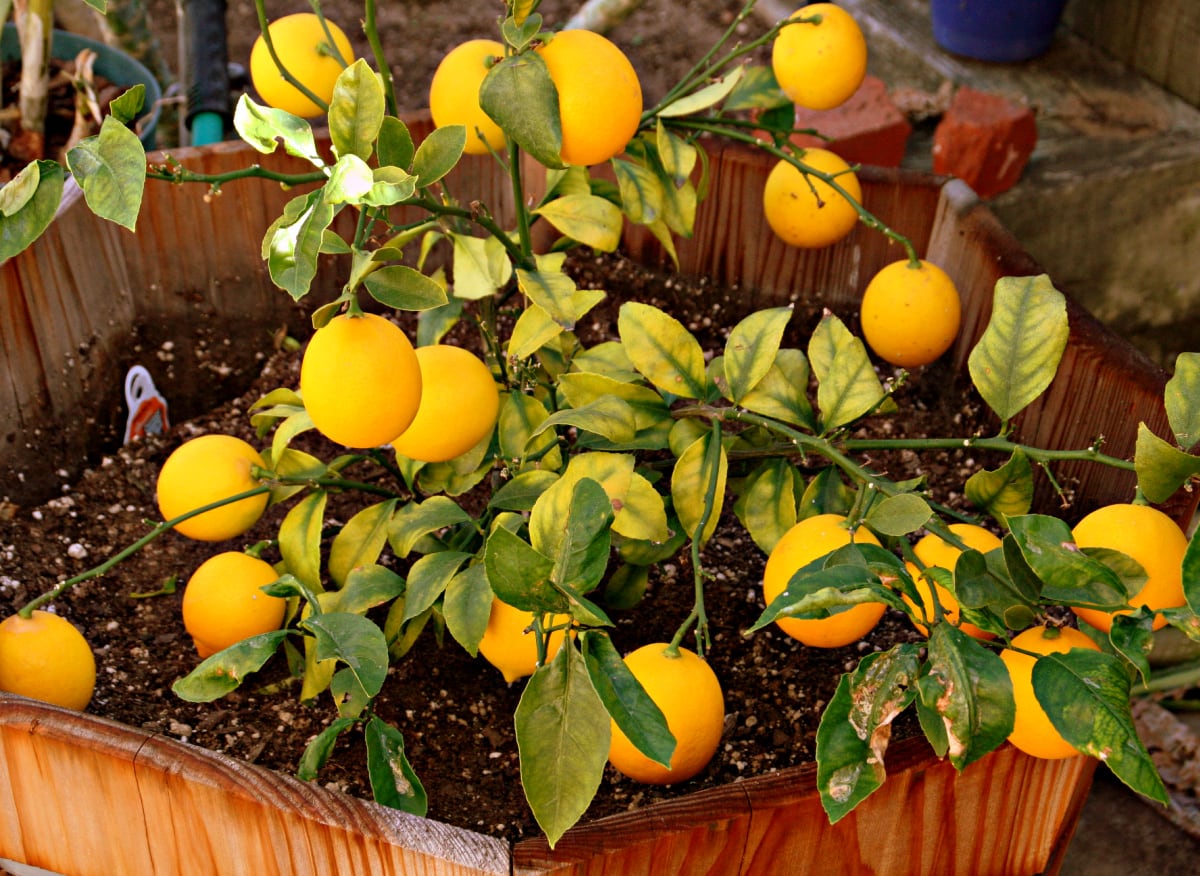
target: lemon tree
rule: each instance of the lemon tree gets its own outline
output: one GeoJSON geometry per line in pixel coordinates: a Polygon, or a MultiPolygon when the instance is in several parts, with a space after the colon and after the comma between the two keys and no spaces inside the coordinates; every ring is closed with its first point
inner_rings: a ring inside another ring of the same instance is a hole
{"type": "MultiPolygon", "coordinates": [[[[864,439],[860,426],[898,410],[900,374],[883,380],[848,314],[828,313],[801,338],[787,306],[740,314],[722,327],[723,349],[708,349],[676,315],[639,300],[597,312],[606,292],[578,286],[564,270],[565,249],[615,250],[626,222],[644,225],[673,259],[709,186],[704,137],[716,134],[761,151],[779,163],[763,191],[764,218],[792,246],[830,246],[861,223],[902,246],[908,258],[886,274],[917,311],[945,292],[932,265],[865,208],[853,170],[830,152],[793,146],[795,101],[821,102],[854,89],[858,52],[840,10],[812,7],[741,42],[753,0],[688,76],[647,107],[620,51],[598,36],[555,31],[530,2],[509,2],[486,60],[457,77],[456,97],[492,120],[505,136],[494,148],[512,183],[499,206],[459,198],[458,166],[483,120],[442,121],[422,139],[397,116],[386,58],[347,60],[329,91],[326,149],[304,112],[241,97],[233,121],[240,138],[263,155],[282,150],[304,163],[296,173],[255,168],[207,176],[179,167],[147,168],[147,177],[222,187],[245,175],[269,175],[293,194],[261,241],[268,276],[313,316],[298,382],[269,391],[250,414],[263,449],[222,450],[217,468],[166,479],[183,510],[95,569],[63,580],[20,610],[24,620],[75,583],[101,576],[156,536],[215,510],[243,527],[266,495],[278,506],[278,535],[253,549],[273,553],[243,587],[212,587],[211,606],[241,599],[240,608],[187,610],[207,656],[172,689],[187,700],[215,701],[274,658],[295,672],[302,702],[326,702],[332,717],[307,748],[298,773],[312,779],[351,730],[365,742],[376,800],[418,814],[429,804],[397,730],[371,708],[396,663],[453,643],[481,661],[482,675],[522,686],[514,720],[525,797],[552,845],[587,811],[610,761],[639,781],[675,781],[707,762],[723,705],[705,659],[713,649],[704,548],[724,525],[740,527],[766,558],[763,610],[747,633],[774,627],[823,632],[783,643],[780,659],[802,659],[807,645],[854,648],[817,731],[817,783],[830,819],[843,817],[884,782],[890,722],[911,709],[934,750],[962,770],[1012,736],[1023,701],[1003,655],[1038,653],[1020,637],[1071,607],[1111,619],[1091,632],[1105,645],[1039,655],[1028,682],[1050,723],[1073,749],[1098,758],[1135,790],[1160,801],[1166,794],[1129,715],[1130,678],[1145,674],[1154,625],[1200,630],[1200,550],[1175,542],[1165,572],[1179,571],[1169,598],[1158,599],[1159,566],[1130,539],[1118,543],[1033,508],[1035,478],[1069,499],[1054,470],[1065,459],[1127,471],[1133,506],[1165,502],[1199,475],[1200,360],[1182,356],[1165,398],[1170,435],[1142,426],[1132,462],[1095,446],[1048,450],[1020,441],[1020,415],[1053,381],[1070,330],[1066,301],[1045,276],[1003,278],[995,285],[989,323],[969,344],[968,377],[997,424],[994,434],[864,439]],[[1000,547],[955,529],[919,480],[899,481],[875,465],[878,451],[938,452],[966,447],[982,466],[962,485],[973,527],[994,527],[1000,547]],[[613,610],[635,610],[656,566],[685,558],[694,604],[671,638],[623,657],[613,639],[613,610]],[[926,629],[927,638],[862,652],[855,641],[889,610],[926,629]],[[773,69],[750,63],[760,51],[833,36],[840,48],[823,61],[817,46],[773,69]],[[340,294],[316,304],[307,299],[318,270],[345,270],[340,294]],[[235,638],[212,632],[223,615],[254,618],[235,638]],[[593,345],[576,329],[593,320],[616,330],[593,345]],[[792,70],[798,78],[830,94],[789,97],[792,70]]],[[[2,222],[35,229],[54,185],[53,174],[9,191],[2,222]]],[[[952,321],[885,316],[902,338],[952,321]]],[[[187,586],[200,598],[207,574],[187,586]]]]}

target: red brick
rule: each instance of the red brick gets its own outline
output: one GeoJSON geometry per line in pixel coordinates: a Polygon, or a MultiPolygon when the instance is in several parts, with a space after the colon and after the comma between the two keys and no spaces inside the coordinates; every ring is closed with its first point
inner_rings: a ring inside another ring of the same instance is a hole
{"type": "Polygon", "coordinates": [[[935,131],[933,149],[933,168],[936,173],[953,175],[967,182],[981,198],[990,198],[1011,188],[1020,178],[1036,145],[1037,131],[1034,113],[1030,108],[1012,102],[1003,97],[963,86],[957,90],[949,108],[935,131]]]}
{"type": "Polygon", "coordinates": [[[894,167],[899,165],[904,157],[908,138],[912,129],[905,116],[890,99],[885,82],[868,75],[856,93],[841,106],[830,110],[818,111],[797,107],[795,128],[815,130],[830,140],[808,135],[793,135],[792,140],[802,146],[818,146],[829,149],[851,163],[894,167]]]}

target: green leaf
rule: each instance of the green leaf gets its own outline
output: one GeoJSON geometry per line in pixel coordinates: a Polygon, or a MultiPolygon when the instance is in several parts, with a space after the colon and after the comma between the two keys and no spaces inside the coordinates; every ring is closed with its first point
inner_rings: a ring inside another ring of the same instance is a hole
{"type": "Polygon", "coordinates": [[[368,565],[376,563],[384,546],[387,542],[391,518],[397,503],[397,499],[389,499],[358,511],[334,538],[330,548],[328,566],[330,575],[339,587],[345,583],[349,574],[355,567],[368,565]]]}
{"type": "Polygon", "coordinates": [[[317,189],[307,195],[293,200],[289,205],[292,210],[271,226],[264,240],[264,249],[272,281],[296,300],[307,294],[315,277],[324,233],[332,222],[336,212],[334,205],[325,202],[322,189],[317,189]]]}
{"type": "Polygon", "coordinates": [[[287,570],[315,592],[320,592],[324,589],[321,583],[320,567],[321,559],[320,547],[327,493],[323,490],[317,490],[305,497],[290,509],[280,526],[279,535],[279,547],[287,570]]]}
{"type": "Polygon", "coordinates": [[[1039,657],[1031,671],[1034,693],[1053,725],[1068,743],[1083,752],[1102,761],[1124,783],[1133,790],[1153,800],[1167,804],[1169,797],[1152,759],[1139,738],[1130,710],[1130,677],[1117,658],[1109,654],[1078,648],[1065,653],[1053,653],[1039,657]]]}
{"type": "Polygon", "coordinates": [[[797,473],[789,461],[783,458],[774,458],[763,461],[748,475],[734,508],[738,518],[761,551],[769,554],[779,540],[797,521],[796,489],[797,483],[797,473]]]}
{"type": "Polygon", "coordinates": [[[522,783],[533,814],[551,846],[584,814],[596,793],[604,772],[611,736],[609,715],[590,680],[584,659],[575,647],[561,647],[551,662],[537,669],[528,682],[515,712],[516,735],[520,757],[522,783]]]}
{"type": "Polygon", "coordinates": [[[697,147],[672,133],[667,126],[659,119],[656,124],[655,145],[663,169],[668,175],[677,189],[687,184],[697,161],[698,153],[697,147]]]}
{"type": "Polygon", "coordinates": [[[373,298],[388,307],[399,310],[424,311],[444,305],[448,300],[445,289],[437,282],[419,271],[404,265],[390,265],[382,268],[367,276],[364,284],[373,298]]]}
{"type": "Polygon", "coordinates": [[[536,501],[559,477],[556,473],[539,470],[531,470],[519,474],[503,485],[492,495],[488,505],[489,509],[523,512],[531,511],[536,501]]]}
{"type": "Polygon", "coordinates": [[[663,498],[646,478],[635,472],[632,477],[624,498],[613,503],[617,511],[612,523],[613,532],[628,539],[665,543],[671,536],[663,498]]]}
{"type": "Polygon", "coordinates": [[[603,594],[604,604],[611,609],[624,610],[633,608],[639,604],[649,588],[649,566],[626,563],[617,568],[606,582],[603,594]]]}
{"type": "Polygon", "coordinates": [[[356,566],[350,570],[341,589],[320,594],[319,598],[323,611],[364,614],[369,610],[392,600],[404,592],[405,582],[401,576],[386,567],[373,563],[356,566]]]}
{"type": "Polygon", "coordinates": [[[434,129],[421,143],[416,150],[413,161],[413,173],[418,179],[418,186],[427,187],[440,179],[456,165],[462,155],[466,140],[466,128],[461,125],[450,125],[434,129]]]}
{"type": "Polygon", "coordinates": [[[1200,458],[1182,451],[1157,436],[1143,423],[1139,423],[1135,447],[1134,461],[1139,487],[1149,502],[1156,503],[1165,502],[1182,486],[1200,474],[1200,458]]]}
{"type": "Polygon", "coordinates": [[[795,124],[795,107],[781,91],[770,67],[764,66],[747,66],[745,74],[738,83],[724,105],[726,111],[758,109],[771,109],[786,106],[789,130],[795,124]]]}
{"type": "Polygon", "coordinates": [[[1028,513],[1032,505],[1034,486],[1032,468],[1028,456],[1018,448],[1004,465],[994,471],[980,470],[971,475],[964,486],[965,495],[972,504],[986,511],[1001,524],[1006,524],[1007,518],[1028,513]]]}
{"type": "Polygon", "coordinates": [[[65,181],[64,171],[56,161],[38,161],[30,164],[13,180],[0,189],[0,261],[5,261],[24,250],[45,231],[53,220],[60,205],[65,181]],[[29,191],[31,183],[34,189],[29,191]]]}
{"type": "Polygon", "coordinates": [[[741,405],[750,411],[815,431],[817,425],[807,393],[809,381],[809,363],[803,352],[795,349],[782,349],[776,354],[774,362],[766,374],[741,400],[741,405]]]}
{"type": "Polygon", "coordinates": [[[1193,535],[1189,540],[1182,564],[1182,583],[1187,605],[1194,615],[1200,615],[1200,540],[1193,535]]]}
{"type": "Polygon", "coordinates": [[[631,301],[621,305],[618,320],[618,332],[627,354],[637,370],[659,389],[677,396],[695,399],[703,398],[706,394],[707,380],[703,352],[697,340],[678,320],[653,306],[631,301]]]}
{"type": "Polygon", "coordinates": [[[382,122],[376,147],[380,165],[409,169],[415,154],[415,146],[408,128],[402,120],[393,116],[385,116],[382,122]]]}
{"type": "Polygon", "coordinates": [[[1043,583],[1041,594],[1044,600],[1066,605],[1100,608],[1107,610],[1127,607],[1127,589],[1120,576],[1106,565],[1078,549],[1070,529],[1064,521],[1051,516],[1030,514],[1009,519],[1010,530],[1024,560],[1043,583]]]}
{"type": "Polygon", "coordinates": [[[1010,420],[1043,392],[1053,379],[1066,346],[1069,331],[1065,299],[1053,286],[1047,274],[1034,277],[1002,277],[996,282],[991,319],[979,342],[969,355],[968,364],[972,380],[986,402],[1003,422],[1010,420]]]}
{"type": "Polygon", "coordinates": [[[558,387],[567,403],[573,408],[581,408],[604,397],[615,397],[620,399],[632,409],[635,429],[642,430],[670,419],[669,408],[661,395],[651,388],[638,383],[624,382],[613,377],[597,373],[570,372],[561,375],[558,380],[558,387]]]}
{"type": "Polygon", "coordinates": [[[243,94],[237,103],[233,119],[234,127],[240,138],[260,153],[272,154],[281,142],[287,154],[307,160],[317,167],[324,167],[324,161],[318,152],[311,127],[308,122],[288,112],[259,105],[243,94]]]}
{"type": "Polygon", "coordinates": [[[405,598],[405,607],[402,620],[408,621],[430,608],[443,593],[465,561],[470,560],[471,554],[457,551],[439,551],[422,557],[412,564],[408,574],[405,598]]]}
{"type": "Polygon", "coordinates": [[[751,392],[773,367],[785,329],[793,311],[790,306],[757,311],[740,321],[732,330],[726,342],[724,354],[724,368],[731,401],[740,405],[747,394],[751,392]]]}
{"type": "Polygon", "coordinates": [[[308,743],[297,766],[296,777],[303,781],[312,781],[316,779],[320,770],[327,762],[338,739],[342,733],[354,726],[357,722],[354,718],[337,717],[308,743]]]}
{"type": "Polygon", "coordinates": [[[1173,374],[1166,384],[1164,400],[1169,423],[1179,446],[1186,450],[1192,449],[1200,439],[1200,353],[1184,352],[1177,356],[1173,374]]]}
{"type": "Polygon", "coordinates": [[[138,83],[125,91],[119,96],[111,101],[109,105],[109,114],[122,124],[127,125],[135,121],[145,104],[146,88],[144,84],[138,83]]]}
{"type": "MultiPolygon", "coordinates": [[[[313,634],[316,643],[315,656],[317,661],[337,660],[346,665],[354,682],[353,689],[347,687],[344,691],[347,701],[365,704],[365,700],[378,695],[386,676],[389,661],[387,643],[382,630],[372,621],[361,615],[345,612],[336,612],[310,616],[300,625],[313,634]]],[[[334,693],[336,701],[343,699],[334,693]]],[[[339,712],[343,705],[339,701],[339,712]]]]}
{"type": "Polygon", "coordinates": [[[518,536],[500,526],[489,535],[485,548],[484,563],[489,583],[497,598],[521,610],[562,613],[568,609],[567,598],[551,584],[551,578],[555,565],[552,559],[540,553],[518,536]]]}
{"type": "Polygon", "coordinates": [[[554,564],[550,576],[554,583],[577,594],[587,593],[597,585],[607,566],[610,541],[609,528],[613,518],[612,500],[602,484],[589,477],[564,476],[538,499],[530,515],[529,525],[531,545],[540,555],[551,558],[554,564]]]}
{"type": "Polygon", "coordinates": [[[89,208],[97,215],[133,231],[141,206],[146,175],[145,150],[136,134],[112,116],[106,116],[98,135],[86,138],[68,152],[68,166],[83,190],[89,208]]]}
{"type": "Polygon", "coordinates": [[[367,765],[374,800],[386,806],[423,817],[427,812],[427,795],[416,773],[405,754],[403,737],[399,730],[377,717],[372,717],[367,723],[365,730],[367,765]]]}
{"type": "Polygon", "coordinates": [[[445,496],[433,496],[422,502],[410,502],[401,507],[392,517],[388,537],[392,549],[400,559],[406,558],[422,538],[431,533],[472,521],[470,515],[453,500],[445,496]]]}
{"type": "Polygon", "coordinates": [[[565,408],[551,415],[534,430],[531,437],[535,438],[544,432],[561,425],[569,425],[602,436],[612,442],[619,443],[631,441],[637,432],[633,408],[621,399],[614,396],[605,396],[597,399],[579,408],[565,408]]]}
{"type": "Polygon", "coordinates": [[[705,86],[692,93],[674,100],[658,111],[658,117],[671,118],[690,115],[715,106],[731,94],[742,78],[745,68],[739,65],[734,67],[730,73],[713,83],[705,86]]]}
{"type": "Polygon", "coordinates": [[[535,303],[531,303],[522,312],[513,328],[509,339],[508,356],[518,360],[526,359],[532,356],[564,331],[563,326],[554,320],[546,310],[535,303]]]}
{"type": "Polygon", "coordinates": [[[546,168],[559,168],[563,166],[560,154],[562,138],[557,92],[543,58],[535,52],[524,52],[503,59],[489,70],[480,87],[479,102],[483,111],[499,125],[510,139],[546,168]]]}
{"type": "Polygon", "coordinates": [[[340,158],[332,169],[329,179],[325,186],[324,199],[330,204],[360,203],[365,195],[370,192],[374,183],[374,173],[364,160],[352,153],[340,158]]]}
{"type": "Polygon", "coordinates": [[[479,238],[456,234],[450,234],[454,249],[453,274],[454,278],[453,291],[456,297],[472,301],[491,296],[508,283],[513,271],[508,255],[500,241],[493,237],[479,238]]]}
{"type": "Polygon", "coordinates": [[[371,157],[375,142],[381,130],[385,113],[385,96],[379,77],[361,57],[340,72],[335,84],[328,114],[328,127],[334,151],[339,158],[354,154],[364,162],[371,157]]]}
{"type": "Polygon", "coordinates": [[[586,631],[581,636],[582,650],[590,679],[608,714],[629,739],[646,757],[669,769],[676,742],[661,711],[632,673],[612,643],[608,634],[598,631],[586,631]]]}
{"type": "Polygon", "coordinates": [[[453,577],[446,588],[443,606],[443,611],[448,631],[472,657],[476,656],[479,644],[488,625],[494,595],[487,577],[485,566],[477,562],[453,577]]]}
{"type": "Polygon", "coordinates": [[[245,639],[208,657],[187,675],[173,683],[172,691],[183,700],[190,702],[213,702],[239,687],[246,676],[260,669],[275,652],[289,633],[285,630],[275,630],[245,639]]]}
{"type": "Polygon", "coordinates": [[[1011,677],[1000,657],[950,623],[934,624],[930,633],[927,671],[918,684],[923,708],[937,716],[941,723],[941,737],[946,743],[951,762],[960,770],[989,753],[1005,741],[1012,731],[1014,714],[1011,677]]]}
{"type": "Polygon", "coordinates": [[[852,334],[836,316],[828,313],[819,323],[810,340],[808,357],[818,381],[817,405],[821,413],[824,433],[853,422],[877,407],[885,397],[885,392],[874,369],[863,341],[852,334]]]}
{"type": "Polygon", "coordinates": [[[623,159],[612,159],[612,164],[617,180],[623,210],[632,222],[648,226],[652,226],[663,219],[665,191],[661,179],[651,168],[623,159]]]}
{"type": "Polygon", "coordinates": [[[692,443],[676,461],[671,478],[671,495],[674,508],[684,530],[690,538],[704,545],[714,532],[723,508],[728,462],[724,448],[720,446],[720,440],[707,432],[703,437],[692,443]],[[703,531],[697,534],[711,496],[711,504],[703,531]],[[714,468],[710,447],[716,442],[716,464],[714,468]]]}
{"type": "Polygon", "coordinates": [[[918,530],[932,517],[932,510],[924,499],[914,493],[901,493],[901,494],[883,499],[872,506],[865,520],[871,529],[883,535],[903,536],[918,530]]]}
{"type": "Polygon", "coordinates": [[[498,423],[498,433],[502,457],[512,462],[521,471],[525,471],[527,467],[556,470],[562,463],[561,451],[557,447],[557,436],[545,432],[540,439],[530,441],[533,430],[549,416],[544,406],[534,398],[518,393],[508,393],[502,403],[498,423]]]}
{"type": "Polygon", "coordinates": [[[545,219],[556,229],[569,238],[601,252],[614,252],[620,243],[623,220],[621,209],[607,199],[589,194],[559,196],[531,212],[545,219]]]}
{"type": "Polygon", "coordinates": [[[519,52],[527,46],[537,35],[541,31],[543,19],[541,15],[536,13],[530,14],[532,8],[536,7],[538,0],[517,0],[512,5],[511,17],[502,22],[501,31],[505,41],[519,52]]]}
{"type": "Polygon", "coordinates": [[[823,806],[831,823],[835,823],[881,786],[885,778],[884,757],[890,736],[891,723],[911,700],[910,688],[919,669],[919,647],[914,644],[897,644],[890,651],[867,654],[854,671],[843,675],[833,696],[825,708],[817,732],[817,783],[823,806]]]}

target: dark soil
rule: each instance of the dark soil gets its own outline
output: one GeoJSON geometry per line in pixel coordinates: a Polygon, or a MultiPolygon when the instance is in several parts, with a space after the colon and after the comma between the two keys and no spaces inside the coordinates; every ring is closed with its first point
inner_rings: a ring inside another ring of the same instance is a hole
{"type": "MultiPolygon", "coordinates": [[[[278,658],[231,696],[209,705],[188,704],[175,697],[169,687],[199,662],[180,620],[181,590],[190,572],[212,553],[270,539],[286,507],[274,508],[255,529],[228,545],[201,544],[170,533],[105,575],[68,591],[53,607],[81,628],[95,649],[99,668],[97,689],[89,711],[280,770],[292,771],[305,745],[335,714],[327,699],[305,706],[278,658]],[[169,580],[179,583],[175,593],[138,597],[161,590],[169,580]]],[[[873,634],[856,646],[830,651],[811,650],[773,630],[742,636],[761,611],[761,554],[728,513],[701,559],[712,578],[706,593],[715,644],[709,657],[726,692],[726,733],[716,759],[699,777],[675,789],[645,788],[609,772],[589,816],[600,816],[660,799],[811,760],[818,715],[841,674],[863,653],[915,635],[900,616],[889,614],[873,634]]],[[[441,647],[427,630],[410,658],[397,662],[376,708],[403,732],[409,757],[430,795],[430,817],[513,840],[538,833],[522,794],[511,718],[523,684],[508,686],[484,660],[470,658],[449,636],[441,647]]],[[[153,491],[157,470],[174,446],[209,431],[236,434],[256,443],[247,412],[254,400],[276,385],[296,386],[299,354],[279,353],[268,361],[261,377],[248,393],[211,412],[100,459],[78,482],[62,484],[62,495],[37,508],[0,505],[0,614],[7,614],[62,579],[93,567],[145,533],[158,517],[153,491]]],[[[435,63],[449,47],[473,36],[492,36],[501,3],[397,2],[379,4],[381,34],[392,61],[402,110],[422,107],[435,63]]],[[[689,3],[651,0],[609,35],[631,55],[649,99],[660,94],[732,20],[741,0],[689,3]]],[[[638,611],[614,611],[618,648],[669,638],[692,607],[692,569],[685,555],[655,571],[648,595],[638,611]]],[[[689,308],[696,295],[678,278],[655,277],[585,258],[576,267],[617,298],[661,301],[693,328],[710,328],[710,350],[721,345],[720,326],[729,326],[728,305],[716,315],[689,308]]],[[[921,389],[953,383],[935,365],[904,390],[907,434],[970,434],[975,406],[953,392],[937,403],[921,400],[921,389]]],[[[962,483],[973,461],[960,452],[872,461],[898,479],[927,474],[943,502],[961,504],[952,490],[962,483]]],[[[319,781],[354,794],[369,796],[359,738],[342,740],[319,781]]],[[[229,5],[230,58],[244,64],[256,31],[251,3],[229,5]]],[[[174,5],[162,0],[151,4],[163,47],[174,46],[174,5]]],[[[348,0],[324,6],[352,34],[362,5],[348,0]]],[[[549,21],[559,21],[579,3],[547,0],[540,8],[549,21]]],[[[793,318],[797,346],[820,315],[815,308],[793,318]]],[[[590,330],[601,336],[614,333],[615,311],[600,311],[590,330]]],[[[271,15],[306,10],[306,3],[267,2],[271,15]]],[[[344,523],[357,507],[347,499],[328,516],[344,523]]],[[[361,478],[382,477],[379,471],[355,472],[361,478]]]]}
{"type": "MultiPolygon", "coordinates": [[[[182,586],[193,569],[212,553],[270,539],[288,505],[277,507],[245,537],[223,545],[196,543],[171,532],[107,574],[69,590],[53,607],[81,628],[95,649],[100,675],[89,711],[280,770],[292,771],[309,739],[335,716],[328,698],[304,706],[280,656],[226,699],[205,706],[180,701],[169,687],[199,662],[179,617],[182,586]],[[160,590],[172,579],[180,585],[172,594],[137,597],[160,590]]],[[[819,712],[843,673],[865,652],[915,635],[901,616],[892,613],[863,643],[829,652],[807,648],[772,629],[746,637],[741,634],[761,614],[761,554],[729,512],[701,560],[713,577],[706,592],[714,643],[710,658],[727,696],[726,733],[716,759],[699,777],[675,789],[642,788],[610,771],[590,814],[596,817],[673,795],[812,760],[819,712]]],[[[515,840],[538,832],[521,792],[511,718],[523,684],[507,685],[483,659],[472,659],[448,636],[441,647],[428,630],[410,656],[395,663],[377,712],[402,730],[411,761],[430,794],[430,817],[515,840]]],[[[7,506],[0,515],[0,612],[6,614],[63,578],[89,569],[142,536],[158,516],[153,494],[157,470],[172,449],[186,439],[208,432],[235,434],[257,443],[246,414],[253,401],[273,387],[297,385],[299,353],[272,357],[252,391],[212,412],[104,458],[76,484],[63,484],[63,495],[38,508],[7,506]]],[[[711,312],[727,312],[737,293],[728,294],[721,311],[696,311],[697,292],[679,278],[653,276],[621,262],[587,256],[577,260],[581,286],[604,285],[614,302],[628,298],[660,302],[717,346],[724,340],[711,312]]],[[[692,607],[692,570],[686,555],[657,568],[645,601],[636,611],[614,611],[616,644],[622,651],[670,637],[692,607]]],[[[903,392],[906,434],[970,434],[975,408],[958,395],[937,404],[920,401],[921,389],[951,383],[933,366],[903,392]]],[[[942,487],[961,485],[973,462],[959,452],[872,461],[898,480],[925,473],[949,504],[962,501],[942,487]]],[[[360,739],[342,739],[320,782],[369,797],[360,739]]],[[[370,500],[357,496],[330,507],[327,523],[343,522],[370,500]]],[[[801,343],[820,315],[816,307],[793,318],[793,345],[801,343]]],[[[616,309],[600,310],[587,330],[597,336],[612,336],[616,309]]],[[[368,466],[354,476],[373,480],[384,475],[368,466]]],[[[312,446],[329,458],[332,447],[312,446]]]]}

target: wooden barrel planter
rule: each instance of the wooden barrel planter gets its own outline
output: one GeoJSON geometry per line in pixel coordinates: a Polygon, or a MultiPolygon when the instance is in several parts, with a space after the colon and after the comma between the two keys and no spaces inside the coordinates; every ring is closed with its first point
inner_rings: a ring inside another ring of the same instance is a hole
{"type": "MultiPolygon", "coordinates": [[[[1076,823],[1097,762],[1087,758],[1043,762],[1005,746],[959,774],[918,739],[897,742],[888,752],[886,784],[854,812],[832,827],[821,808],[812,765],[790,768],[577,826],[552,849],[536,838],[515,844],[392,810],[112,721],[0,694],[0,857],[76,876],[188,876],[199,873],[287,874],[753,874],[778,872],[782,862],[824,873],[924,874],[933,873],[1026,874],[1056,872],[1076,823]]],[[[121,328],[106,333],[105,324],[160,312],[183,318],[200,310],[219,319],[290,315],[285,293],[269,288],[259,256],[261,233],[289,194],[268,183],[240,182],[210,204],[197,187],[149,186],[137,237],[96,222],[81,203],[68,204],[47,241],[3,267],[5,307],[22,315],[20,345],[3,336],[5,353],[34,364],[8,373],[30,382],[15,389],[19,400],[49,398],[73,411],[94,400],[83,388],[49,377],[63,356],[74,356],[84,374],[119,370],[121,328]],[[49,304],[19,299],[35,280],[64,319],[34,320],[49,304]],[[72,244],[91,236],[101,254],[78,262],[72,244]]],[[[712,186],[693,238],[679,244],[682,272],[710,277],[714,288],[735,286],[738,305],[748,311],[797,299],[818,289],[830,308],[852,311],[873,271],[902,255],[880,235],[861,228],[834,248],[813,252],[791,249],[774,238],[761,215],[760,193],[770,162],[740,147],[712,145],[712,186]]],[[[954,277],[964,296],[964,331],[952,355],[960,370],[989,317],[993,284],[1000,276],[1041,272],[966,186],[921,174],[867,169],[862,173],[866,205],[954,277]]],[[[1101,434],[1111,455],[1131,456],[1139,420],[1167,435],[1162,393],[1166,374],[1079,308],[1070,304],[1071,337],[1057,380],[1017,424],[1022,439],[1049,447],[1085,446],[1101,434]]],[[[1059,472],[1074,481],[1081,506],[1129,500],[1133,475],[1081,464],[1059,472]]],[[[199,171],[241,166],[259,157],[236,143],[176,153],[181,162],[199,171]]],[[[453,191],[503,205],[502,184],[485,159],[461,169],[453,191]]],[[[656,267],[669,264],[652,236],[631,228],[625,247],[634,258],[656,267]]],[[[25,405],[17,422],[17,449],[26,441],[32,409],[25,405]]],[[[1192,498],[1171,509],[1181,519],[1195,508],[1192,498]]],[[[415,135],[428,130],[427,118],[410,119],[415,135]]],[[[46,418],[65,417],[67,409],[53,405],[46,418]]],[[[0,452],[13,456],[13,439],[0,452]]]]}

